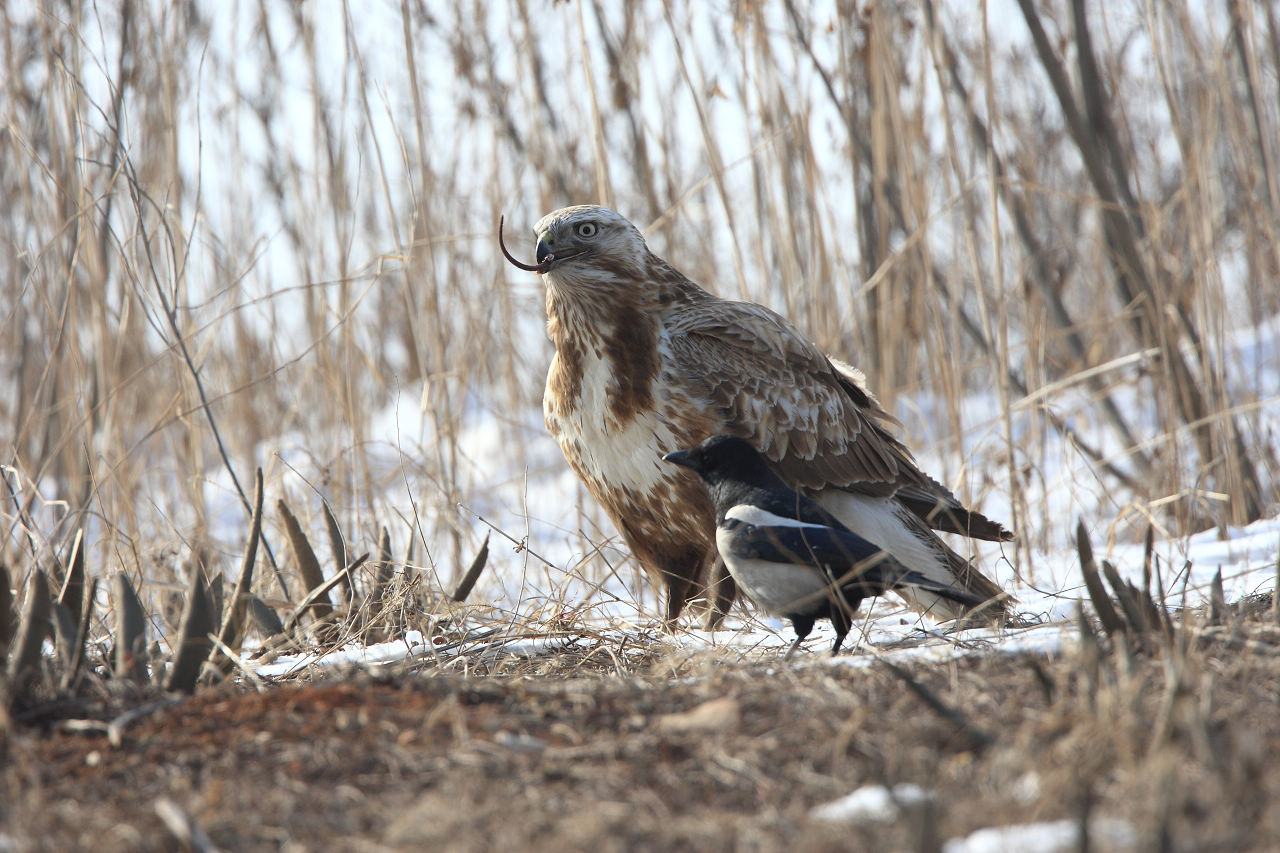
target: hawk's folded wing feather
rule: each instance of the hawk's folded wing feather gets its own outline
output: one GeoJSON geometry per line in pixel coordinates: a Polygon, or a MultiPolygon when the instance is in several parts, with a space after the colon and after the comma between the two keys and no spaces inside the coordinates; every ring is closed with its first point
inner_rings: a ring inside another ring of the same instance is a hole
{"type": "Polygon", "coordinates": [[[673,314],[667,325],[668,345],[679,382],[698,388],[708,401],[721,411],[725,422],[734,426],[776,465],[777,471],[797,487],[813,490],[832,486],[872,496],[895,496],[936,529],[994,540],[1011,538],[1000,525],[967,508],[946,488],[921,471],[907,448],[886,429],[896,422],[863,386],[858,370],[830,359],[781,316],[757,304],[736,302],[707,295],[673,314]]]}

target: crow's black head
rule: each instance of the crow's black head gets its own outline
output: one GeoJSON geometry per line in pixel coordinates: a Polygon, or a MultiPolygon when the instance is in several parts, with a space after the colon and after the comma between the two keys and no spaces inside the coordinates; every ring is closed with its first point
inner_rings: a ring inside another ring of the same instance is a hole
{"type": "Polygon", "coordinates": [[[667,461],[690,469],[699,474],[706,483],[713,486],[730,480],[766,489],[782,489],[786,487],[782,480],[773,472],[765,458],[745,439],[728,435],[716,435],[707,439],[692,449],[672,452],[662,458],[667,461]]]}

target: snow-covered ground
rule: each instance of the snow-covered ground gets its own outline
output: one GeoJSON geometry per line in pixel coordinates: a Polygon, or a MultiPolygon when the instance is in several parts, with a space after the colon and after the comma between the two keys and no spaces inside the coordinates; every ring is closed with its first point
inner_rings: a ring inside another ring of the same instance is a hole
{"type": "MultiPolygon", "coordinates": [[[[1057,821],[983,828],[965,837],[947,840],[942,846],[943,853],[1055,853],[1081,849],[1080,828],[1076,821],[1057,821]]],[[[815,820],[855,824],[893,823],[903,817],[910,818],[936,801],[932,793],[914,784],[904,783],[890,788],[880,785],[864,786],[839,799],[814,807],[810,813],[815,820]]],[[[1134,827],[1124,821],[1111,819],[1090,820],[1088,830],[1091,849],[1108,850],[1136,850],[1139,836],[1134,827]]]]}
{"type": "MultiPolygon", "coordinates": [[[[1079,601],[1086,598],[1073,539],[1064,537],[1060,549],[1035,555],[1040,568],[1035,585],[1002,573],[1001,582],[1019,601],[1016,610],[1028,624],[1017,627],[946,632],[903,607],[896,599],[879,600],[864,608],[840,655],[832,661],[827,654],[835,636],[827,622],[820,623],[803,646],[810,652],[794,659],[795,666],[829,662],[846,666],[864,666],[879,658],[941,661],[976,653],[1051,652],[1075,636],[1074,618],[1079,601]]],[[[647,587],[628,587],[614,576],[603,581],[575,575],[571,567],[580,561],[562,532],[531,518],[528,548],[540,549],[549,561],[565,560],[560,567],[529,572],[526,559],[492,559],[491,578],[478,595],[496,599],[520,589],[528,598],[507,601],[511,611],[522,612],[528,601],[561,600],[570,608],[587,608],[581,623],[594,636],[615,636],[620,643],[629,635],[652,634],[658,611],[656,597],[647,587]]],[[[1211,530],[1185,539],[1157,541],[1155,551],[1162,573],[1168,607],[1205,604],[1214,573],[1221,571],[1228,602],[1274,588],[1280,535],[1280,518],[1269,518],[1243,528],[1226,530],[1226,538],[1211,530]]],[[[323,656],[307,655],[280,658],[258,670],[263,675],[285,675],[313,665],[379,664],[413,657],[468,653],[478,647],[499,655],[535,655],[575,643],[572,633],[514,639],[478,629],[469,639],[435,648],[415,631],[398,640],[366,648],[355,645],[323,656]]],[[[776,657],[793,639],[786,620],[738,610],[714,633],[687,627],[670,635],[666,641],[686,649],[716,649],[740,652],[744,659],[760,656],[776,657]]],[[[1094,542],[1097,557],[1110,560],[1124,577],[1141,584],[1144,550],[1141,544],[1116,544],[1107,549],[1094,542]]],[[[557,498],[568,504],[574,499],[545,484],[538,486],[539,506],[545,507],[557,498]]],[[[575,489],[573,481],[556,474],[548,482],[575,489]]]]}
{"type": "MultiPolygon", "coordinates": [[[[592,631],[625,634],[652,629],[660,609],[657,596],[630,561],[609,521],[584,492],[533,411],[522,419],[500,418],[478,404],[458,444],[464,461],[465,507],[477,542],[491,527],[496,530],[488,568],[473,598],[517,615],[539,610],[548,602],[584,612],[592,631]]],[[[1090,463],[1059,436],[1040,438],[1039,475],[1028,486],[1022,501],[1036,514],[1025,516],[1019,538],[1029,543],[1016,570],[1012,545],[980,544],[975,559],[1017,599],[1023,627],[945,633],[891,599],[865,606],[839,660],[842,665],[862,665],[880,655],[937,659],[986,651],[1052,650],[1072,635],[1077,602],[1086,597],[1074,540],[1078,519],[1089,529],[1096,559],[1110,561],[1123,576],[1141,585],[1145,549],[1135,535],[1119,542],[1116,520],[1122,510],[1092,488],[1099,484],[1090,463]]],[[[1206,603],[1213,576],[1220,570],[1228,602],[1274,588],[1280,545],[1280,519],[1274,515],[1243,528],[1211,529],[1189,537],[1156,536],[1154,553],[1168,607],[1206,603]]],[[[962,467],[969,476],[995,464],[1001,443],[998,425],[975,414],[990,410],[990,401],[976,395],[970,400],[974,426],[961,438],[967,457],[961,461],[948,454],[957,444],[930,428],[925,397],[899,406],[906,436],[926,471],[941,472],[962,467]]],[[[373,475],[388,483],[387,504],[406,503],[404,461],[423,455],[435,440],[430,422],[412,403],[400,403],[375,417],[375,431],[385,439],[372,450],[373,475]]],[[[1236,393],[1261,405],[1265,422],[1280,425],[1280,318],[1270,318],[1236,335],[1238,357],[1250,364],[1250,382],[1236,393]]],[[[744,655],[775,653],[790,643],[792,634],[785,621],[738,609],[721,630],[710,634],[687,625],[669,641],[691,648],[739,648],[744,655]]],[[[351,648],[327,657],[325,663],[346,664],[430,653],[421,637],[364,650],[351,648]]],[[[497,641],[480,639],[505,653],[533,653],[569,639],[497,641]]],[[[981,508],[996,519],[1009,519],[1009,498],[990,488],[982,496],[981,508]]],[[[835,634],[821,622],[804,647],[823,660],[835,634]]],[[[310,459],[301,445],[279,450],[282,457],[305,472],[310,459]]],[[[269,672],[279,675],[305,660],[291,659],[272,664],[269,672]]],[[[239,507],[230,506],[226,517],[240,525],[239,507]]]]}

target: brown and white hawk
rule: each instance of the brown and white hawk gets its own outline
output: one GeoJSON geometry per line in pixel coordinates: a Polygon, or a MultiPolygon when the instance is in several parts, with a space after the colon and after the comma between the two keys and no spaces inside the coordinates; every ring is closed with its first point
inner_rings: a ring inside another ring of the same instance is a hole
{"type": "MultiPolygon", "coordinates": [[[[850,529],[930,579],[959,587],[985,601],[980,618],[998,620],[1007,614],[1008,598],[999,587],[941,540],[934,529],[993,541],[1013,538],[1001,525],[962,505],[950,491],[921,471],[905,446],[886,430],[894,421],[867,390],[859,370],[827,356],[783,317],[762,306],[719,298],[694,283],[649,250],[640,232],[617,212],[587,204],[554,211],[536,223],[536,264],[522,264],[502,247],[509,262],[540,274],[545,285],[549,336],[555,348],[544,395],[544,419],[572,468],[612,519],[649,577],[667,592],[666,619],[675,621],[686,603],[701,596],[713,599],[708,620],[715,625],[736,594],[715,549],[715,516],[706,491],[692,472],[663,461],[664,454],[693,447],[712,435],[726,433],[749,439],[789,484],[813,497],[850,529]]],[[[965,607],[923,591],[903,593],[909,604],[942,620],[961,617],[965,607]]]]}

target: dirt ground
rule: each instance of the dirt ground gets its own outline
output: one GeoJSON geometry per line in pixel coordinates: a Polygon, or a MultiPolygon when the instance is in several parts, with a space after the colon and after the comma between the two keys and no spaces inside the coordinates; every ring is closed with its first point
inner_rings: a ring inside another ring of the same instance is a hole
{"type": "MultiPolygon", "coordinates": [[[[1268,850],[1279,845],[1280,629],[1261,621],[1195,632],[1193,640],[1097,653],[1086,646],[1050,656],[983,654],[897,672],[879,661],[865,667],[830,665],[819,655],[747,663],[656,652],[634,671],[603,673],[551,658],[504,677],[443,675],[409,669],[377,678],[358,673],[263,689],[228,684],[145,713],[121,728],[116,746],[99,727],[34,714],[11,725],[0,747],[0,850],[326,850],[885,850],[938,850],[941,842],[985,827],[1062,819],[1120,819],[1132,824],[1142,850],[1268,850]],[[868,784],[913,782],[935,793],[933,806],[906,811],[889,821],[829,822],[811,816],[811,809],[868,784]],[[185,849],[174,834],[184,822],[198,835],[185,849]]],[[[1110,850],[1101,839],[1074,849],[1110,850]]]]}

